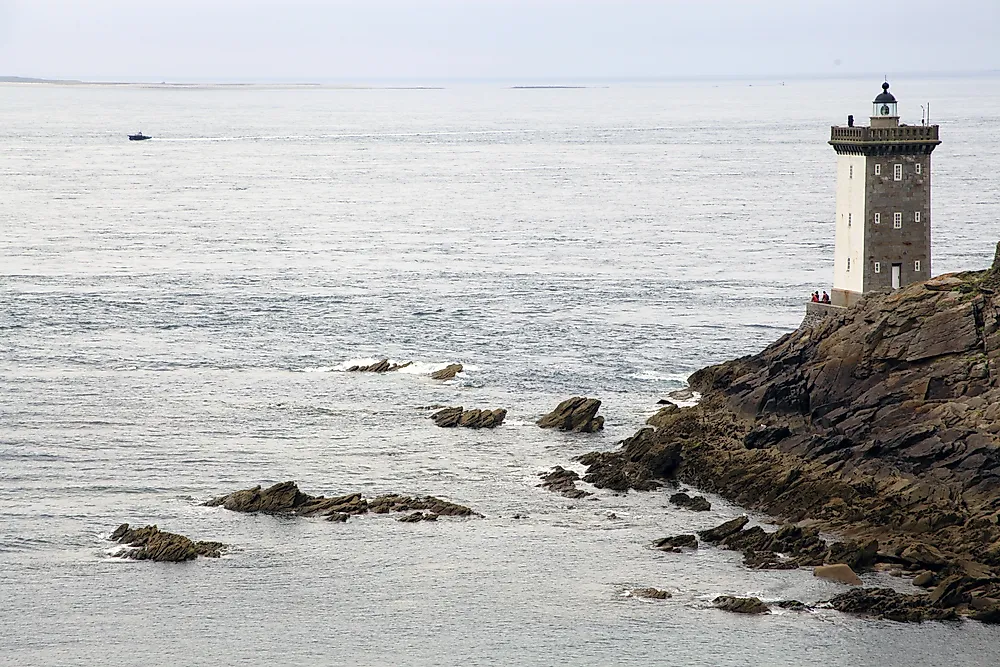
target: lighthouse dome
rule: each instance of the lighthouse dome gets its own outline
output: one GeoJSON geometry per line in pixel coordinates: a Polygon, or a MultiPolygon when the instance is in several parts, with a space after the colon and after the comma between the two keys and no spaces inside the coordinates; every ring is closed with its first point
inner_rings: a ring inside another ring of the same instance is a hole
{"type": "Polygon", "coordinates": [[[872,118],[889,119],[898,119],[896,98],[889,92],[889,84],[886,82],[882,84],[882,92],[874,98],[872,118]]]}
{"type": "Polygon", "coordinates": [[[874,104],[892,103],[896,103],[896,98],[892,94],[888,92],[889,86],[888,82],[882,83],[882,88],[883,92],[878,95],[874,100],[874,104]]]}

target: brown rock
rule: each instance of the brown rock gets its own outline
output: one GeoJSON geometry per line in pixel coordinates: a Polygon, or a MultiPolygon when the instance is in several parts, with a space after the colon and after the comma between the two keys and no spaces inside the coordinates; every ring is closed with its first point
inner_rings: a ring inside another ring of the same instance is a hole
{"type": "Polygon", "coordinates": [[[941,609],[933,607],[925,594],[911,595],[903,594],[887,588],[865,588],[857,587],[836,596],[828,602],[837,611],[903,622],[920,622],[926,620],[942,620],[953,619],[957,617],[955,609],[941,609]]]}
{"type": "Polygon", "coordinates": [[[437,515],[468,517],[481,517],[482,515],[464,506],[448,502],[432,496],[412,497],[390,494],[367,500],[357,493],[337,497],[311,496],[300,491],[294,482],[290,481],[277,484],[264,490],[259,486],[247,490],[239,491],[205,502],[206,506],[222,506],[226,509],[239,512],[277,514],[291,514],[299,516],[320,516],[332,521],[346,521],[346,516],[371,512],[379,514],[391,512],[411,512],[417,510],[425,510],[437,515]]]}
{"type": "Polygon", "coordinates": [[[931,603],[935,606],[941,608],[950,608],[968,602],[971,596],[967,592],[975,582],[971,578],[961,575],[953,575],[943,580],[930,594],[929,598],[931,603]]]}
{"type": "Polygon", "coordinates": [[[199,556],[218,558],[226,547],[220,542],[195,542],[182,535],[161,531],[153,525],[135,529],[130,528],[129,524],[124,523],[113,532],[110,539],[133,548],[120,550],[115,556],[138,560],[150,560],[156,562],[180,562],[192,560],[199,556]]]}
{"type": "Polygon", "coordinates": [[[653,544],[655,548],[665,551],[679,553],[683,548],[698,549],[698,542],[695,535],[683,534],[675,536],[662,538],[653,544]]]}
{"type": "Polygon", "coordinates": [[[713,605],[722,610],[735,613],[748,614],[755,614],[770,613],[769,607],[756,597],[749,597],[719,596],[713,600],[713,605]]]}
{"type": "Polygon", "coordinates": [[[556,428],[560,430],[577,432],[590,433],[603,429],[604,419],[596,414],[601,404],[600,400],[581,397],[573,397],[559,404],[556,409],[539,419],[536,423],[543,428],[556,428]]]}
{"type": "Polygon", "coordinates": [[[487,428],[492,429],[502,424],[507,414],[506,410],[501,409],[491,410],[465,410],[461,407],[451,407],[439,411],[430,416],[438,427],[454,427],[458,426],[467,428],[478,429],[487,428]]]}
{"type": "Polygon", "coordinates": [[[815,567],[813,571],[814,576],[822,578],[839,583],[855,586],[859,586],[863,584],[861,580],[853,570],[847,564],[830,564],[815,567]]]}
{"type": "Polygon", "coordinates": [[[443,369],[431,373],[431,378],[435,380],[449,380],[454,379],[457,374],[463,371],[464,368],[462,364],[450,364],[443,369]]]}
{"type": "Polygon", "coordinates": [[[400,364],[390,363],[388,359],[383,359],[370,365],[355,365],[348,368],[347,372],[360,372],[383,373],[395,371],[410,366],[413,361],[400,364]]]}
{"type": "Polygon", "coordinates": [[[925,570],[920,573],[912,580],[912,584],[917,587],[928,588],[935,585],[935,577],[934,573],[928,570],[925,570]]]}
{"type": "Polygon", "coordinates": [[[669,501],[674,505],[694,511],[707,511],[711,510],[711,504],[702,496],[690,496],[686,493],[680,492],[670,496],[669,501]]]}
{"type": "Polygon", "coordinates": [[[539,475],[544,480],[539,486],[561,494],[564,496],[575,499],[583,498],[592,495],[592,493],[576,487],[575,482],[581,479],[576,472],[562,468],[561,466],[555,466],[552,471],[539,475]]]}
{"type": "Polygon", "coordinates": [[[719,542],[743,529],[749,521],[748,516],[740,516],[711,529],[702,531],[698,531],[698,535],[705,541],[710,542],[719,542]]]}
{"type": "Polygon", "coordinates": [[[631,595],[634,597],[660,600],[672,598],[672,594],[668,591],[654,588],[640,588],[631,590],[631,595]]]}

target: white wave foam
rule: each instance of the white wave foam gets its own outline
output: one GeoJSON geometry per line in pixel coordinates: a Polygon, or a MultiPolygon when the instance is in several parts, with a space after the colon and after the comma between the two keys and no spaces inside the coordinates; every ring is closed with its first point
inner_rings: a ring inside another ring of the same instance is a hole
{"type": "MultiPolygon", "coordinates": [[[[393,373],[416,375],[427,375],[445,368],[449,365],[457,362],[452,361],[432,362],[412,360],[403,360],[388,358],[389,364],[403,364],[410,362],[407,366],[398,369],[393,373]]],[[[318,367],[311,369],[303,369],[303,372],[326,372],[330,370],[339,370],[344,371],[354,366],[368,366],[382,361],[386,357],[359,357],[347,360],[335,367],[318,367]]],[[[480,367],[463,364],[463,371],[479,371],[480,367]]]]}
{"type": "Polygon", "coordinates": [[[338,367],[328,366],[319,366],[315,367],[307,367],[303,368],[298,372],[309,373],[319,373],[330,372],[338,369],[338,367]]]}
{"type": "Polygon", "coordinates": [[[671,397],[669,394],[664,399],[682,408],[688,407],[692,407],[698,404],[702,396],[700,392],[692,392],[692,397],[689,399],[682,400],[671,397]]]}

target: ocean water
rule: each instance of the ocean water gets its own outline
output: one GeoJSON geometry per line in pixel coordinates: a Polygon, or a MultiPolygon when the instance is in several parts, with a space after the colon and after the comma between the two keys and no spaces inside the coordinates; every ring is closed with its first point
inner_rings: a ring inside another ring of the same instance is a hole
{"type": "MultiPolygon", "coordinates": [[[[743,569],[739,554],[707,547],[691,554],[663,554],[648,547],[655,538],[712,526],[743,511],[715,497],[707,514],[672,508],[665,492],[597,495],[575,502],[537,488],[538,474],[593,449],[613,449],[656,410],[656,401],[703,365],[751,353],[798,325],[806,296],[832,280],[835,153],[826,143],[830,125],[865,115],[881,81],[618,83],[577,89],[515,89],[496,83],[420,89],[0,85],[0,662],[5,665],[275,664],[280,665],[632,665],[991,665],[1000,661],[1000,630],[969,622],[905,625],[856,619],[828,611],[743,618],[710,608],[719,593],[819,601],[841,590],[802,571],[758,572],[743,569]],[[360,516],[344,524],[237,514],[199,504],[233,490],[290,479],[308,493],[431,494],[472,506],[486,518],[403,525],[386,516],[360,516]],[[182,564],[132,563],[109,558],[106,536],[122,521],[233,544],[228,557],[182,564]],[[569,435],[539,430],[533,420],[571,394],[601,397],[608,428],[596,435],[569,435]],[[509,409],[508,422],[492,432],[438,429],[420,407],[434,404],[509,409]],[[417,362],[406,372],[377,376],[343,373],[351,361],[383,357],[417,362]],[[672,590],[668,601],[639,601],[624,594],[637,585],[672,590]],[[428,373],[452,361],[467,367],[455,382],[432,382],[428,373]],[[140,129],[156,138],[137,144],[124,136],[140,129]]],[[[986,267],[1000,232],[1000,78],[894,79],[904,121],[917,122],[928,100],[945,142],[933,153],[934,273],[986,267]]],[[[908,589],[905,581],[872,573],[866,583],[908,589]]]]}

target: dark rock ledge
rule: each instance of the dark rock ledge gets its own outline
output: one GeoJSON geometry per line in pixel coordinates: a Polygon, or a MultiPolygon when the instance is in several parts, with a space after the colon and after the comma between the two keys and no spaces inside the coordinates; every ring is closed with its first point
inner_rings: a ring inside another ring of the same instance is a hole
{"type": "MultiPolygon", "coordinates": [[[[853,307],[782,337],[762,352],[698,371],[688,381],[702,396],[697,407],[665,407],[615,452],[595,452],[580,459],[588,466],[584,480],[603,488],[649,490],[677,480],[789,523],[770,536],[741,525],[725,545],[740,549],[753,567],[778,567],[862,560],[851,567],[896,568],[937,593],[933,608],[984,620],[999,616],[1000,510],[1000,265],[990,270],[942,276],[889,293],[868,295],[853,307]],[[819,530],[842,534],[852,544],[820,546],[819,530]]],[[[948,612],[913,614],[895,612],[888,594],[856,593],[857,600],[883,600],[862,605],[853,597],[832,606],[892,619],[936,618],[948,612]]]]}
{"type": "Polygon", "coordinates": [[[491,429],[501,425],[507,415],[507,411],[503,409],[487,410],[474,409],[465,411],[463,407],[447,407],[431,415],[431,417],[437,426],[444,427],[462,427],[476,429],[486,428],[491,429]]]}
{"type": "Polygon", "coordinates": [[[199,556],[218,558],[226,547],[223,543],[201,541],[195,542],[184,536],[159,530],[157,526],[153,525],[133,529],[126,523],[122,523],[112,534],[109,539],[132,548],[121,549],[114,556],[138,560],[150,560],[158,562],[179,562],[193,560],[199,556]]]}
{"type": "MultiPolygon", "coordinates": [[[[466,507],[431,496],[411,497],[394,494],[385,495],[369,500],[356,493],[330,498],[309,495],[301,492],[293,481],[276,484],[266,489],[259,486],[235,492],[206,502],[205,506],[221,506],[229,510],[248,513],[285,514],[308,517],[322,517],[329,521],[345,522],[349,516],[366,513],[385,514],[391,512],[427,512],[418,520],[434,520],[439,516],[470,517],[482,517],[482,515],[466,507]]],[[[407,521],[418,521],[410,517],[407,521]]]]}
{"type": "Polygon", "coordinates": [[[574,471],[565,469],[560,466],[555,466],[550,472],[539,474],[543,481],[539,486],[561,494],[566,497],[574,499],[578,499],[593,495],[591,492],[580,489],[576,487],[576,482],[580,480],[579,474],[574,471]]]}
{"type": "Polygon", "coordinates": [[[592,433],[603,429],[604,423],[604,417],[596,415],[601,405],[601,400],[582,397],[573,397],[562,402],[551,412],[540,418],[536,423],[542,428],[554,428],[565,431],[592,433]]]}
{"type": "Polygon", "coordinates": [[[383,359],[370,365],[355,365],[348,368],[346,372],[361,372],[382,373],[393,372],[412,365],[412,361],[401,364],[392,363],[387,359],[383,359]]]}

